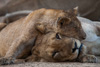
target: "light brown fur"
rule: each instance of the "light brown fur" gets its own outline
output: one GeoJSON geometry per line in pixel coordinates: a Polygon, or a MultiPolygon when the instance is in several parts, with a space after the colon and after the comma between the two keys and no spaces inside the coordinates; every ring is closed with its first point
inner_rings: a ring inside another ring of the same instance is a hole
{"type": "Polygon", "coordinates": [[[86,53],[86,49],[84,45],[83,46],[81,49],[81,53],[79,55],[79,52],[78,52],[81,45],[80,41],[76,39],[72,38],[64,37],[66,36],[61,36],[61,35],[55,32],[50,32],[52,33],[49,33],[45,36],[42,37],[43,40],[42,41],[39,37],[36,42],[36,46],[33,47],[32,51],[32,55],[27,58],[26,61],[32,61],[30,62],[37,61],[54,62],[69,61],[73,61],[86,62],[93,63],[97,62],[97,60],[95,56],[93,55],[89,55],[86,53]],[[77,46],[78,50],[77,48],[73,53],[73,50],[75,47],[75,41],[77,46]],[[57,38],[57,34],[58,34],[58,35],[60,39],[57,38]]]}
{"type": "MultiPolygon", "coordinates": [[[[38,42],[38,38],[42,40],[43,40],[48,37],[46,35],[52,32],[58,33],[59,34],[65,37],[72,38],[72,37],[77,39],[82,40],[86,37],[84,31],[83,31],[80,23],[76,17],[74,11],[75,10],[66,11],[66,12],[62,10],[46,9],[41,9],[37,10],[31,13],[27,16],[7,25],[4,29],[1,30],[0,35],[0,57],[4,57],[2,58],[0,58],[0,64],[9,64],[14,63],[14,60],[19,58],[19,59],[24,57],[25,58],[31,54],[30,52],[36,41],[38,42]],[[42,38],[42,35],[44,37],[45,35],[45,38],[42,38]],[[40,34],[41,36],[39,36],[40,34]]],[[[63,42],[62,40],[61,42],[63,42]]],[[[47,44],[46,42],[45,44],[47,44]]]]}

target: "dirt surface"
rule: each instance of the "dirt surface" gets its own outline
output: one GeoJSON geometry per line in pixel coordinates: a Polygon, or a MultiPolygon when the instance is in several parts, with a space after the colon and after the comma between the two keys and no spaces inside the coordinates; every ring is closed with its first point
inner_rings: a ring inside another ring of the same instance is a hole
{"type": "Polygon", "coordinates": [[[31,62],[18,64],[6,65],[0,66],[1,67],[100,67],[100,57],[98,57],[98,63],[86,63],[72,62],[31,62]]]}
{"type": "Polygon", "coordinates": [[[31,62],[29,63],[17,64],[4,66],[0,66],[1,67],[100,67],[100,64],[98,63],[74,63],[66,62],[62,63],[62,62],[57,63],[53,63],[52,61],[52,63],[48,62],[31,62]]]}

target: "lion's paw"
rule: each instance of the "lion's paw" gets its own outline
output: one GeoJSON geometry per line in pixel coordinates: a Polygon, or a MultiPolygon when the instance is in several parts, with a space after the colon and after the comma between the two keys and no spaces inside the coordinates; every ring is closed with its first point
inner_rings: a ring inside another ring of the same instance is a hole
{"type": "Polygon", "coordinates": [[[84,63],[97,63],[97,59],[96,56],[92,55],[85,55],[82,59],[81,61],[84,63]]]}
{"type": "Polygon", "coordinates": [[[6,65],[13,64],[14,63],[14,59],[10,58],[0,58],[0,65],[6,65]]]}

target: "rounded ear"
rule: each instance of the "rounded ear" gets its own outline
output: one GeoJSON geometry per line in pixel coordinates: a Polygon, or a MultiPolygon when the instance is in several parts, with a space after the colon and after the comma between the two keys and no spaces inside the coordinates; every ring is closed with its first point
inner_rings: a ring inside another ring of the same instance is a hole
{"type": "Polygon", "coordinates": [[[37,25],[36,23],[36,28],[39,32],[44,33],[45,33],[45,29],[46,30],[44,25],[40,23],[38,23],[37,25]]]}
{"type": "Polygon", "coordinates": [[[78,14],[78,6],[72,9],[68,10],[66,10],[70,13],[76,15],[78,14]]]}
{"type": "Polygon", "coordinates": [[[57,20],[57,26],[63,27],[69,24],[71,20],[70,18],[63,18],[59,17],[57,20]]]}
{"type": "Polygon", "coordinates": [[[73,12],[76,16],[78,13],[78,6],[74,8],[73,7],[73,12]]]}

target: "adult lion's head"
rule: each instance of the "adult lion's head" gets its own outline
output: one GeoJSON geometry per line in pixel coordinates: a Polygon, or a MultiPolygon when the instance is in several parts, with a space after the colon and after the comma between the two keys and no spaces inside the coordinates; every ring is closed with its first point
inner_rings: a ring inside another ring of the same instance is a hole
{"type": "Polygon", "coordinates": [[[82,50],[81,54],[83,52],[84,48],[85,47],[80,47],[82,46],[79,40],[72,38],[70,38],[63,36],[56,32],[51,32],[47,34],[42,36],[42,38],[38,38],[35,44],[35,45],[32,50],[32,56],[35,57],[30,59],[27,61],[31,60],[38,61],[58,61],[56,62],[61,61],[72,61],[76,59],[78,59],[80,52],[79,52],[81,48],[81,52],[82,50]]]}

